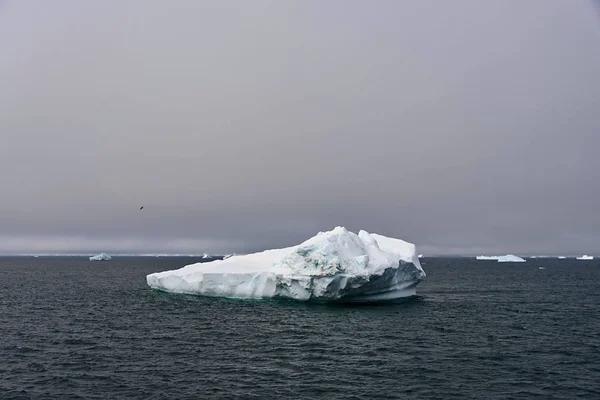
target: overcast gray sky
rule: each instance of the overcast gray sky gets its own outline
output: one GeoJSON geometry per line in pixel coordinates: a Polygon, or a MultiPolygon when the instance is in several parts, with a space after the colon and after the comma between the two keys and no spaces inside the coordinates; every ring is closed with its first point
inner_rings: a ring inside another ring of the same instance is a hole
{"type": "Polygon", "coordinates": [[[294,244],[339,224],[355,231],[362,229],[415,242],[425,254],[524,253],[600,253],[600,19],[591,1],[549,0],[360,1],[334,0],[271,1],[25,0],[0,2],[0,252],[241,252],[294,244]]]}

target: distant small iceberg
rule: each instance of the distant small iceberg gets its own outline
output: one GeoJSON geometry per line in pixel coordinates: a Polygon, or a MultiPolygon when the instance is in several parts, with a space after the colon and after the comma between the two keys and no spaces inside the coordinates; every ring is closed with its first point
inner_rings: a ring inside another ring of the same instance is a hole
{"type": "Polygon", "coordinates": [[[580,257],[576,257],[577,260],[593,260],[594,258],[593,256],[585,255],[584,255],[580,257]]]}
{"type": "Polygon", "coordinates": [[[419,258],[423,258],[424,257],[423,254],[419,254],[418,257],[419,258]]]}
{"type": "Polygon", "coordinates": [[[541,266],[537,268],[540,270],[544,270],[547,268],[543,267],[541,267],[541,266]]]}
{"type": "Polygon", "coordinates": [[[498,260],[502,257],[498,256],[487,256],[481,255],[476,257],[476,260],[498,260]]]}
{"type": "Polygon", "coordinates": [[[526,260],[520,257],[510,254],[503,256],[486,256],[482,255],[475,258],[478,260],[491,260],[499,262],[525,262],[526,260]]]}
{"type": "Polygon", "coordinates": [[[558,259],[566,259],[566,256],[558,256],[558,259]]]}
{"type": "Polygon", "coordinates": [[[202,259],[207,259],[211,257],[206,253],[204,253],[202,257],[202,259]]]}
{"type": "Polygon", "coordinates": [[[498,262],[526,262],[526,260],[520,257],[511,254],[507,254],[509,255],[503,256],[498,258],[498,262]]]}
{"type": "Polygon", "coordinates": [[[100,253],[100,254],[93,256],[89,257],[89,260],[92,261],[106,261],[111,260],[111,257],[105,253],[100,253]]]}

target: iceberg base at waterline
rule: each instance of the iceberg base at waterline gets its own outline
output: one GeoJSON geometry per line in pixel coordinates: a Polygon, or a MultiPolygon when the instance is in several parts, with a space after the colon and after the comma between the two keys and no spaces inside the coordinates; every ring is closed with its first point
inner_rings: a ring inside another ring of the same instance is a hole
{"type": "Polygon", "coordinates": [[[415,296],[417,285],[427,277],[420,264],[414,245],[401,240],[361,231],[357,234],[350,232],[341,226],[329,231],[320,233],[297,246],[281,249],[269,250],[253,254],[232,257],[227,259],[189,265],[177,270],[156,273],[147,275],[147,283],[152,288],[169,292],[218,297],[243,298],[282,298],[303,301],[328,302],[376,302],[389,301],[415,296]]]}

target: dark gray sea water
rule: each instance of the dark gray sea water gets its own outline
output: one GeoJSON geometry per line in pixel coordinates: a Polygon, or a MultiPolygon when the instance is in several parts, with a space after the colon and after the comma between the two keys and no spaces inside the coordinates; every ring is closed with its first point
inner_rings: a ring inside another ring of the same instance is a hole
{"type": "Polygon", "coordinates": [[[402,304],[357,306],[306,304],[283,301],[243,301],[167,294],[150,290],[144,281],[147,273],[176,268],[196,260],[188,258],[116,258],[108,262],[91,262],[83,258],[0,258],[0,399],[360,399],[600,399],[600,262],[550,259],[529,260],[526,264],[504,264],[466,259],[423,259],[428,279],[420,288],[418,297],[402,304]]]}

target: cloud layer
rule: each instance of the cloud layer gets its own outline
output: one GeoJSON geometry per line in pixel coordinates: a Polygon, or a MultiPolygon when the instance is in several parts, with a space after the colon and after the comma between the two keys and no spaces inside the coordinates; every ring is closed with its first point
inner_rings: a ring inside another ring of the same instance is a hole
{"type": "Polygon", "coordinates": [[[425,252],[450,254],[487,252],[574,253],[600,251],[599,181],[600,83],[600,25],[592,3],[554,0],[487,2],[472,1],[438,2],[285,1],[215,2],[179,1],[168,6],[160,1],[56,1],[51,3],[7,1],[0,10],[0,75],[3,81],[0,96],[0,252],[103,250],[108,251],[246,251],[292,244],[337,225],[400,237],[418,244],[425,252]]]}

